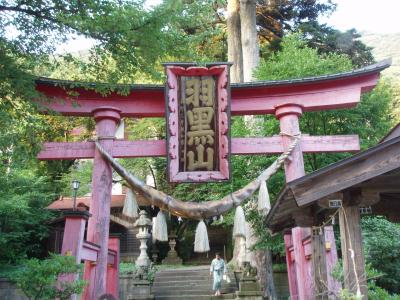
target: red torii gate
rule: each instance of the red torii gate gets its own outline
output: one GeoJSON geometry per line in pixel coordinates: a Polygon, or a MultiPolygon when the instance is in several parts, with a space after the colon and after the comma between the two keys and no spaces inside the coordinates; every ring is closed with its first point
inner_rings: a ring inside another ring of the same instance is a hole
{"type": "MultiPolygon", "coordinates": [[[[264,81],[231,85],[231,115],[249,115],[274,114],[280,121],[281,132],[290,135],[299,134],[299,118],[303,112],[355,107],[360,100],[361,93],[371,90],[376,84],[381,71],[390,65],[389,60],[350,72],[303,79],[276,81],[264,81]]],[[[166,157],[166,142],[162,140],[136,141],[118,140],[114,139],[116,127],[121,118],[126,117],[142,118],[147,117],[165,117],[165,104],[164,85],[137,85],[121,86],[130,90],[127,96],[113,93],[104,96],[86,87],[91,85],[94,89],[97,85],[49,79],[38,79],[36,89],[54,100],[45,106],[66,116],[80,116],[93,117],[96,122],[96,134],[102,147],[115,157],[166,157]]],[[[107,272],[107,265],[112,174],[110,165],[101,157],[93,142],[78,142],[76,143],[45,143],[44,148],[38,155],[38,159],[45,160],[94,158],[94,164],[92,182],[92,198],[90,208],[91,217],[88,223],[87,240],[100,246],[96,265],[86,264],[85,271],[91,279],[85,295],[87,299],[96,299],[106,292],[107,272]]],[[[291,161],[285,164],[286,182],[292,181],[304,175],[303,153],[336,152],[353,152],[359,150],[359,140],[357,135],[337,136],[311,136],[303,135],[300,142],[293,152],[291,161]]],[[[290,136],[282,136],[247,138],[231,138],[231,155],[249,154],[276,154],[284,152],[290,142],[290,136]]],[[[298,299],[305,299],[311,281],[309,273],[305,269],[304,256],[296,258],[296,266],[288,263],[290,290],[292,296],[298,295],[298,299]]],[[[293,229],[293,246],[304,248],[303,243],[298,238],[302,233],[301,229],[293,229]]]]}

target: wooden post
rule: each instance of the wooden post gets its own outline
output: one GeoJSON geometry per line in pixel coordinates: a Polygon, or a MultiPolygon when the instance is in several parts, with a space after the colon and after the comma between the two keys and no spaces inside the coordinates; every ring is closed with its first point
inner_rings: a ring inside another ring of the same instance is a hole
{"type": "Polygon", "coordinates": [[[119,273],[120,251],[120,240],[119,235],[114,235],[109,237],[109,249],[112,250],[116,251],[117,255],[114,257],[114,261],[113,265],[109,264],[108,268],[107,277],[107,294],[109,294],[113,295],[115,299],[119,299],[119,273]]]}
{"type": "Polygon", "coordinates": [[[327,269],[325,249],[325,237],[323,229],[317,229],[313,230],[312,235],[312,248],[313,250],[312,257],[314,285],[315,298],[323,300],[324,299],[328,299],[328,282],[327,269]]]}
{"type": "Polygon", "coordinates": [[[361,195],[357,194],[344,193],[343,205],[339,212],[339,219],[343,265],[344,278],[345,280],[344,284],[346,289],[355,294],[359,291],[363,295],[363,299],[367,299],[367,288],[365,266],[365,262],[363,250],[362,237],[360,223],[360,213],[358,204],[361,195]]]}
{"type": "Polygon", "coordinates": [[[328,276],[328,288],[331,294],[336,294],[342,288],[341,283],[330,275],[334,269],[338,261],[338,257],[337,253],[336,244],[333,228],[333,226],[325,226],[324,230],[325,238],[326,263],[327,272],[328,276]]]}
{"type": "MultiPolygon", "coordinates": [[[[90,217],[88,212],[75,211],[65,212],[65,223],[61,254],[69,256],[75,256],[77,264],[81,263],[81,254],[84,241],[84,237],[86,221],[90,217]]],[[[59,282],[73,282],[79,278],[79,273],[73,274],[64,275],[59,277],[59,282]]],[[[71,300],[77,299],[77,295],[72,295],[71,300]]]]}
{"type": "Polygon", "coordinates": [[[296,270],[294,262],[295,258],[294,257],[294,253],[292,241],[292,234],[291,232],[289,233],[285,233],[284,236],[286,258],[288,277],[289,289],[291,297],[291,299],[296,300],[298,299],[297,294],[298,289],[297,285],[296,276],[296,270]]]}
{"type": "MultiPolygon", "coordinates": [[[[102,295],[106,293],[106,283],[109,235],[110,210],[112,183],[112,170],[110,165],[103,158],[98,150],[95,150],[92,180],[92,196],[90,206],[90,212],[92,215],[88,223],[87,236],[87,241],[94,243],[100,246],[96,266],[86,263],[87,270],[85,270],[85,277],[90,280],[87,290],[86,299],[97,299],[102,295]]],[[[117,108],[103,106],[92,111],[96,122],[96,132],[99,142],[104,149],[110,153],[112,153],[115,134],[117,124],[120,120],[120,112],[117,108]]]]}

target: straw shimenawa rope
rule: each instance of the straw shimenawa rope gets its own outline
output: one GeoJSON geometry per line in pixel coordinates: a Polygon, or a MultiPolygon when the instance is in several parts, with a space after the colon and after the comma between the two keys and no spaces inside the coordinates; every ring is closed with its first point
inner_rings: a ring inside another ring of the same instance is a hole
{"type": "Polygon", "coordinates": [[[253,194],[259,187],[261,182],[269,179],[274,174],[275,174],[284,162],[289,156],[300,140],[300,135],[290,136],[294,139],[287,150],[282,154],[265,170],[255,179],[240,189],[216,201],[208,201],[199,203],[187,201],[182,201],[155,189],[148,185],[128,171],[115,159],[95,140],[96,146],[104,158],[110,163],[113,168],[127,183],[130,187],[143,194],[143,196],[149,200],[151,204],[156,206],[163,210],[167,210],[173,215],[195,220],[199,220],[223,214],[227,212],[234,207],[241,205],[242,202],[253,194]]]}

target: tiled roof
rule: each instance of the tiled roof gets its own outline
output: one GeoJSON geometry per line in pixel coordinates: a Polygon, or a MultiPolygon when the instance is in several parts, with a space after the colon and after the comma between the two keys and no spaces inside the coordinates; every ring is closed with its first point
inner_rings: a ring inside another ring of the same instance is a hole
{"type": "MultiPolygon", "coordinates": [[[[47,208],[53,210],[57,210],[72,209],[73,207],[73,198],[69,197],[60,197],[59,199],[51,203],[47,208]]],[[[112,195],[111,204],[111,208],[114,208],[123,207],[125,198],[125,194],[122,194],[118,195],[112,195]]],[[[82,197],[77,197],[76,202],[76,206],[83,205],[89,207],[90,207],[90,204],[91,196],[84,196],[82,197]]],[[[138,194],[136,194],[136,198],[140,206],[144,206],[149,205],[147,200],[142,196],[138,194]]]]}

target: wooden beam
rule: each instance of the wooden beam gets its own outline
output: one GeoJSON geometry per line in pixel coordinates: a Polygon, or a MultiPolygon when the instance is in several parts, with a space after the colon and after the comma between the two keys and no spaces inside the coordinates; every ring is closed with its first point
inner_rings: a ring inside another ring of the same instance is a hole
{"type": "Polygon", "coordinates": [[[348,193],[345,193],[345,200],[342,207],[339,212],[339,220],[340,230],[344,277],[345,281],[344,283],[346,289],[355,294],[360,291],[363,296],[363,299],[367,299],[367,287],[365,265],[362,240],[359,205],[354,203],[360,202],[355,197],[360,197],[357,195],[352,195],[348,193]]]}
{"type": "MultiPolygon", "coordinates": [[[[329,80],[292,82],[288,81],[278,84],[262,82],[239,86],[231,86],[231,115],[270,114],[275,113],[275,107],[286,103],[292,103],[301,105],[304,111],[315,111],[329,109],[348,108],[356,106],[360,99],[360,93],[375,86],[379,76],[379,69],[375,72],[359,75],[354,77],[338,78],[329,80]]],[[[52,110],[68,116],[92,116],[92,111],[100,106],[104,106],[105,102],[109,105],[121,110],[121,116],[138,118],[145,117],[165,117],[165,99],[163,86],[136,86],[131,88],[127,95],[120,95],[115,92],[103,95],[92,90],[79,87],[67,87],[76,83],[71,83],[52,81],[37,81],[37,90],[54,101],[41,103],[43,111],[52,110]]]]}
{"type": "MultiPolygon", "coordinates": [[[[302,150],[306,153],[329,152],[354,152],[359,150],[359,139],[357,135],[345,135],[341,136],[303,136],[301,143],[302,150]]],[[[95,146],[94,142],[51,142],[45,143],[43,149],[38,155],[38,159],[43,160],[76,159],[88,159],[94,157],[95,146]]],[[[117,158],[140,157],[166,157],[166,144],[165,140],[139,140],[135,141],[119,140],[115,140],[113,148],[113,157],[117,158]]],[[[232,138],[232,155],[238,155],[271,154],[279,154],[283,152],[282,140],[280,136],[257,138],[259,137],[246,138],[232,138]]]]}
{"type": "Polygon", "coordinates": [[[298,205],[301,207],[332,194],[346,189],[378,176],[399,168],[400,168],[400,138],[396,138],[383,144],[381,144],[364,152],[315,172],[298,180],[288,184],[294,195],[298,205]]]}
{"type": "Polygon", "coordinates": [[[98,253],[100,249],[101,248],[97,245],[85,241],[83,244],[82,249],[82,260],[90,261],[93,262],[97,262],[98,257],[98,253]]]}

